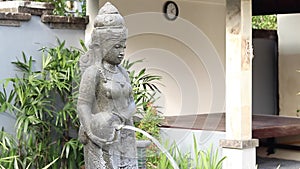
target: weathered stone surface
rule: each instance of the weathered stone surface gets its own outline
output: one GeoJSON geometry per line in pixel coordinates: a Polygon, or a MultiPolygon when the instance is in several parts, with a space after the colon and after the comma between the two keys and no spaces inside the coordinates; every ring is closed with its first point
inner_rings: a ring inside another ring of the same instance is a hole
{"type": "Polygon", "coordinates": [[[42,14],[41,21],[45,23],[49,23],[50,24],[50,28],[55,29],[76,29],[83,30],[85,29],[87,24],[88,24],[89,20],[88,16],[86,17],[77,17],[65,16],[47,15],[43,15],[42,14]]]}
{"type": "Polygon", "coordinates": [[[18,8],[2,8],[1,6],[0,11],[0,12],[5,13],[5,12],[16,13],[18,12],[18,8]]]}
{"type": "MultiPolygon", "coordinates": [[[[124,56],[125,42],[127,38],[127,28],[123,25],[124,19],[117,10],[112,11],[109,9],[117,9],[107,2],[100,10],[95,20],[94,28],[89,49],[86,54],[81,56],[79,63],[82,74],[77,105],[77,110],[81,124],[79,132],[79,139],[84,145],[85,169],[119,169],[123,168],[130,169],[137,169],[137,151],[134,131],[123,129],[119,126],[133,126],[133,122],[132,117],[135,113],[136,109],[132,94],[132,88],[130,84],[130,80],[127,72],[120,64],[124,56]]],[[[52,23],[58,23],[63,22],[71,23],[75,21],[69,18],[50,17],[48,21],[52,21],[52,23]]]]}
{"type": "Polygon", "coordinates": [[[14,20],[23,21],[27,21],[31,19],[31,14],[25,13],[11,13],[8,12],[4,13],[0,13],[0,20],[14,20]]]}
{"type": "Polygon", "coordinates": [[[44,15],[41,17],[41,21],[45,23],[65,23],[82,24],[88,24],[89,20],[89,18],[87,17],[77,17],[65,16],[49,15],[44,15]]]}
{"type": "Polygon", "coordinates": [[[258,139],[253,139],[249,140],[220,140],[220,146],[224,148],[241,149],[245,149],[258,147],[259,146],[259,142],[258,139]]]}
{"type": "Polygon", "coordinates": [[[37,15],[40,16],[44,14],[51,14],[55,7],[53,4],[45,2],[41,2],[23,1],[7,1],[3,2],[0,2],[0,12],[14,12],[25,13],[29,13],[33,15],[37,15]]]}
{"type": "Polygon", "coordinates": [[[16,20],[0,20],[0,26],[5,26],[20,27],[21,26],[21,22],[16,20]]]}
{"type": "Polygon", "coordinates": [[[55,7],[55,5],[51,3],[43,2],[39,2],[25,1],[24,4],[24,6],[30,8],[45,9],[52,9],[52,11],[55,7]]]}
{"type": "Polygon", "coordinates": [[[18,12],[25,13],[29,13],[33,15],[42,16],[44,14],[52,14],[53,9],[47,9],[35,8],[31,8],[24,6],[19,6],[18,8],[18,12]]]}
{"type": "Polygon", "coordinates": [[[41,21],[45,23],[49,23],[50,27],[50,28],[57,29],[75,29],[84,30],[89,21],[89,16],[83,17],[64,16],[50,15],[52,14],[55,7],[53,4],[45,2],[20,1],[6,1],[4,2],[0,2],[0,21],[3,20],[10,20],[10,22],[8,21],[2,22],[2,25],[9,26],[20,26],[20,22],[12,22],[15,21],[27,21],[31,19],[31,15],[34,15],[41,16],[41,21]]]}
{"type": "Polygon", "coordinates": [[[66,29],[85,30],[86,26],[86,24],[82,24],[70,23],[50,23],[49,26],[51,29],[66,29]]]}

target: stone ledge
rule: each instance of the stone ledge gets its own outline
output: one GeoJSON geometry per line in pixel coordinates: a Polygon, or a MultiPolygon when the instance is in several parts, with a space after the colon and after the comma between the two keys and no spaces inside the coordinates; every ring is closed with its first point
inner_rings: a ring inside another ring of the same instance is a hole
{"type": "Polygon", "coordinates": [[[77,29],[82,30],[86,29],[86,26],[89,22],[89,16],[83,17],[63,16],[51,15],[55,7],[53,4],[45,2],[20,1],[0,1],[0,26],[21,26],[21,21],[29,21],[33,15],[41,16],[41,22],[45,23],[49,23],[49,27],[53,29],[77,29]]]}
{"type": "Polygon", "coordinates": [[[44,9],[52,9],[52,11],[55,7],[55,5],[51,3],[43,2],[39,2],[25,1],[24,4],[24,6],[30,8],[35,9],[33,8],[44,9]]]}
{"type": "Polygon", "coordinates": [[[87,17],[81,17],[65,16],[49,15],[43,15],[41,18],[42,22],[46,22],[59,23],[71,23],[84,24],[88,24],[89,20],[89,18],[87,17]]]}
{"type": "Polygon", "coordinates": [[[0,20],[14,20],[23,21],[27,21],[31,19],[31,14],[25,13],[13,13],[8,12],[4,13],[0,13],[0,20]]]}
{"type": "Polygon", "coordinates": [[[7,26],[16,27],[20,27],[21,26],[21,22],[16,20],[0,20],[0,26],[7,26]]]}
{"type": "Polygon", "coordinates": [[[89,21],[89,17],[88,16],[84,17],[74,17],[66,16],[48,15],[42,15],[41,17],[41,21],[44,23],[48,23],[50,24],[50,28],[55,29],[77,29],[84,30],[89,21]]]}
{"type": "Polygon", "coordinates": [[[29,13],[33,15],[42,16],[44,14],[52,14],[53,10],[54,9],[45,9],[35,8],[31,8],[24,6],[19,6],[18,8],[18,12],[25,13],[29,13]]]}
{"type": "Polygon", "coordinates": [[[31,18],[31,14],[25,13],[16,13],[7,12],[3,13],[0,13],[0,26],[5,26],[20,27],[21,25],[21,21],[29,21],[31,18]]]}
{"type": "Polygon", "coordinates": [[[44,14],[51,14],[55,7],[53,4],[45,2],[40,2],[22,1],[3,1],[5,2],[0,2],[0,12],[5,12],[24,13],[29,13],[33,15],[37,15],[40,16],[44,14]]]}
{"type": "Polygon", "coordinates": [[[258,139],[244,140],[229,140],[223,139],[225,140],[220,140],[220,143],[219,143],[221,147],[225,148],[236,149],[245,149],[254,148],[259,146],[259,142],[258,139]]]}

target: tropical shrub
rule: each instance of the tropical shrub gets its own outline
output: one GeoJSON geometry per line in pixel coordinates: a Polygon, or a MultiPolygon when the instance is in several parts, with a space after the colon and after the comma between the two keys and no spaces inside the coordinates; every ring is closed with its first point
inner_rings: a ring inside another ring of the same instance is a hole
{"type": "MultiPolygon", "coordinates": [[[[212,144],[209,149],[205,150],[199,150],[197,143],[196,137],[194,135],[193,137],[193,152],[182,153],[175,142],[170,146],[168,146],[168,142],[166,143],[166,147],[170,147],[169,150],[170,153],[173,157],[177,163],[180,169],[220,169],[222,168],[222,164],[226,157],[219,158],[218,150],[214,150],[212,144]],[[192,159],[192,154],[194,155],[192,159]]],[[[171,169],[174,167],[172,167],[170,162],[167,158],[165,154],[166,153],[161,152],[159,155],[159,159],[157,163],[157,168],[166,168],[171,169]]]]}
{"type": "MultiPolygon", "coordinates": [[[[27,57],[24,52],[20,61],[12,62],[20,73],[22,77],[8,78],[3,85],[3,92],[0,92],[0,112],[8,111],[16,116],[16,138],[3,131],[0,134],[0,168],[40,168],[44,167],[59,168],[78,168],[83,165],[83,146],[77,139],[77,133],[79,125],[79,121],[76,111],[76,106],[77,90],[80,78],[80,74],[78,66],[78,61],[81,53],[88,50],[81,41],[83,51],[75,48],[69,48],[65,47],[65,41],[62,42],[58,40],[58,45],[53,47],[45,47],[40,50],[42,53],[42,66],[41,70],[34,70],[34,66],[35,61],[31,56],[27,57]],[[13,89],[9,93],[5,90],[8,84],[12,85],[13,89]]],[[[159,133],[158,125],[161,119],[153,104],[155,100],[153,96],[155,91],[159,91],[153,82],[160,79],[160,77],[148,74],[145,68],[137,73],[134,71],[129,72],[134,93],[134,98],[138,107],[139,112],[144,118],[136,123],[143,129],[158,137],[159,133]]],[[[123,64],[128,69],[139,61],[131,63],[125,60],[123,64]]],[[[142,138],[141,134],[136,136],[142,138]]]]}
{"type": "Polygon", "coordinates": [[[0,159],[2,168],[38,168],[47,167],[64,169],[71,168],[79,168],[83,163],[82,145],[77,138],[77,134],[79,123],[76,111],[76,106],[77,90],[79,79],[78,61],[80,56],[80,50],[73,48],[69,48],[65,47],[65,41],[62,42],[58,40],[58,45],[51,48],[46,47],[41,49],[42,55],[42,66],[41,70],[33,70],[34,61],[30,55],[29,59],[23,52],[23,60],[19,60],[12,62],[20,72],[21,76],[7,79],[1,94],[1,111],[8,111],[15,115],[16,119],[16,137],[13,137],[2,131],[0,134],[0,159]],[[11,84],[13,88],[9,95],[5,90],[6,84],[11,84]]]}
{"type": "Polygon", "coordinates": [[[261,15],[259,16],[253,16],[252,19],[252,28],[254,29],[258,29],[273,30],[277,30],[277,15],[261,15]]]}
{"type": "MultiPolygon", "coordinates": [[[[147,72],[146,67],[138,71],[132,70],[132,67],[136,64],[143,62],[143,60],[139,60],[132,62],[128,60],[124,60],[123,64],[124,68],[128,70],[129,76],[133,90],[133,94],[135,102],[137,107],[137,111],[134,119],[135,119],[134,126],[145,131],[160,141],[160,132],[159,125],[163,119],[162,114],[157,110],[157,106],[155,104],[156,99],[155,94],[161,92],[156,85],[160,82],[161,76],[150,74],[147,72]]],[[[147,157],[146,161],[147,161],[148,168],[152,168],[156,165],[159,159],[157,155],[159,151],[157,147],[152,143],[147,149],[147,157]]],[[[139,140],[147,140],[149,139],[140,133],[136,133],[136,138],[139,140]]]]}
{"type": "MultiPolygon", "coordinates": [[[[138,71],[133,70],[132,67],[136,64],[140,63],[144,60],[139,60],[132,62],[128,60],[124,60],[123,64],[124,68],[128,70],[129,76],[133,90],[133,94],[137,109],[136,115],[135,126],[145,131],[158,139],[159,137],[159,125],[163,119],[161,113],[157,110],[157,106],[155,105],[156,97],[156,93],[161,92],[157,86],[161,79],[161,76],[150,74],[148,73],[146,67],[138,71]]],[[[136,133],[137,139],[148,139],[140,133],[136,133]]]]}
{"type": "Polygon", "coordinates": [[[81,11],[77,10],[73,13],[76,14],[78,16],[86,16],[86,0],[76,0],[78,1],[72,0],[33,0],[31,1],[44,2],[48,2],[54,5],[53,15],[66,16],[74,15],[68,11],[72,10],[71,9],[75,7],[74,5],[76,5],[73,3],[79,3],[80,5],[81,11]]]}

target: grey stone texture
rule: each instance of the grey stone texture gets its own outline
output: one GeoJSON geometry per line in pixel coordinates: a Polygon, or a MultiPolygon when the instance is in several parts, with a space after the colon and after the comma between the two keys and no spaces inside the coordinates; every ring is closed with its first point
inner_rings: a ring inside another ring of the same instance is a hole
{"type": "Polygon", "coordinates": [[[3,1],[5,2],[0,1],[0,26],[21,26],[22,21],[29,21],[32,15],[39,16],[41,17],[41,22],[48,24],[50,28],[55,29],[70,29],[85,30],[86,26],[89,21],[89,17],[79,17],[61,16],[51,15],[54,9],[54,5],[50,3],[44,2],[19,1],[3,1]]]}
{"type": "Polygon", "coordinates": [[[115,7],[108,2],[100,10],[96,17],[88,52],[80,58],[80,64],[82,76],[79,91],[79,96],[77,104],[77,109],[81,125],[79,133],[79,139],[84,145],[85,169],[138,169],[135,133],[133,131],[123,129],[119,130],[121,125],[128,125],[133,126],[133,122],[132,117],[136,109],[132,94],[132,89],[127,72],[120,64],[124,56],[125,43],[127,36],[127,29],[124,25],[124,20],[115,7]]]}
{"type": "Polygon", "coordinates": [[[250,140],[220,140],[220,146],[224,148],[241,149],[246,149],[258,147],[259,143],[258,139],[252,139],[250,140]]]}

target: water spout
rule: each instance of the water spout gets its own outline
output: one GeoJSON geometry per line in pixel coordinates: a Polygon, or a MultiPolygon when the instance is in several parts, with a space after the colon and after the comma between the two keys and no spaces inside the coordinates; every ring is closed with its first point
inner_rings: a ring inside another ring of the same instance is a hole
{"type": "Polygon", "coordinates": [[[124,125],[118,125],[120,126],[116,126],[116,128],[117,130],[126,129],[135,131],[141,133],[150,139],[162,152],[166,154],[166,156],[169,160],[174,169],[179,169],[178,165],[177,164],[173,158],[170,154],[159,142],[159,141],[152,136],[148,133],[138,128],[132,126],[124,125]]]}

